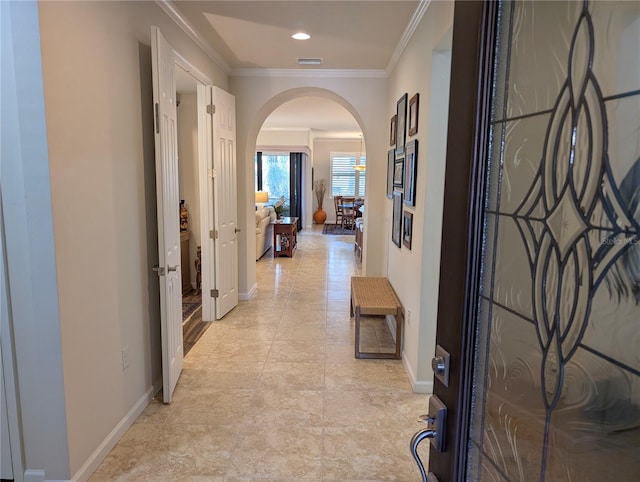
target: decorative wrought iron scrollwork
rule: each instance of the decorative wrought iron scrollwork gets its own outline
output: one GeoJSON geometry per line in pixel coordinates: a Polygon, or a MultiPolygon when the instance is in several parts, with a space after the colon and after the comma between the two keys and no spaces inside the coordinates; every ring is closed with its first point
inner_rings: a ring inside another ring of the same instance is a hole
{"type": "Polygon", "coordinates": [[[565,367],[576,352],[588,326],[594,294],[604,280],[614,292],[635,297],[636,304],[640,301],[640,189],[637,184],[640,177],[640,159],[618,186],[609,161],[607,112],[600,87],[592,69],[594,53],[594,28],[586,0],[571,39],[568,74],[555,102],[547,129],[540,167],[524,199],[513,216],[526,249],[532,276],[533,317],[542,354],[541,373],[541,393],[547,413],[544,446],[546,451],[551,414],[559,403],[565,381],[565,367]]]}

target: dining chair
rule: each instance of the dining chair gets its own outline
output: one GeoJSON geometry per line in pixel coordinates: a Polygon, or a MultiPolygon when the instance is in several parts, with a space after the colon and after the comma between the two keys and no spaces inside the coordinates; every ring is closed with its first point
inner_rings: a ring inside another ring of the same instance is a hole
{"type": "Polygon", "coordinates": [[[341,224],[344,229],[346,227],[352,230],[355,226],[356,211],[355,204],[355,197],[341,197],[342,217],[342,222],[341,224]]]}
{"type": "Polygon", "coordinates": [[[334,196],[334,200],[336,216],[336,225],[340,224],[342,227],[343,221],[343,220],[342,197],[343,196],[334,196]]]}

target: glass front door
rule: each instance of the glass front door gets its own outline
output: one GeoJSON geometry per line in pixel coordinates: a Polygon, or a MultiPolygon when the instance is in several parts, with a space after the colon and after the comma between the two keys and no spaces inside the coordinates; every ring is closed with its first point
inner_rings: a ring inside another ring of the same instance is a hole
{"type": "Polygon", "coordinates": [[[632,481],[640,475],[640,53],[640,2],[578,1],[560,2],[503,2],[498,9],[486,192],[472,400],[467,455],[466,479],[476,481],[632,481]]]}

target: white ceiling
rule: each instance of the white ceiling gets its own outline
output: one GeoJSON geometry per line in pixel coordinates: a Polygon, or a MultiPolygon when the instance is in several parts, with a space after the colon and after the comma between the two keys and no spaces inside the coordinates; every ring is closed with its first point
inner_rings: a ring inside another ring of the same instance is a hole
{"type": "MultiPolygon", "coordinates": [[[[408,39],[416,22],[424,11],[425,0],[318,0],[250,1],[246,0],[208,1],[176,0],[172,2],[160,0],[182,24],[186,31],[224,68],[232,75],[241,75],[249,69],[290,69],[312,71],[318,69],[376,71],[383,75],[392,68],[408,39]],[[324,59],[321,66],[301,66],[296,62],[299,57],[318,57],[324,59]],[[299,30],[311,34],[311,39],[302,41],[292,40],[291,35],[299,30]]],[[[344,107],[326,99],[307,97],[288,102],[274,111],[264,124],[265,130],[312,129],[327,137],[358,137],[360,129],[354,118],[344,107]]],[[[177,79],[179,88],[190,92],[191,82],[180,73],[177,79]]],[[[312,72],[300,72],[308,76],[312,72]]]]}
{"type": "MultiPolygon", "coordinates": [[[[325,59],[320,69],[386,69],[391,61],[394,52],[416,12],[420,2],[416,0],[357,0],[353,1],[321,0],[250,1],[246,0],[218,1],[203,1],[179,0],[173,2],[173,6],[233,70],[250,68],[279,69],[300,68],[296,59],[300,57],[317,57],[325,59]],[[311,34],[311,39],[302,41],[294,40],[290,36],[300,30],[311,34]]],[[[317,67],[303,67],[309,70],[317,67]]]]}

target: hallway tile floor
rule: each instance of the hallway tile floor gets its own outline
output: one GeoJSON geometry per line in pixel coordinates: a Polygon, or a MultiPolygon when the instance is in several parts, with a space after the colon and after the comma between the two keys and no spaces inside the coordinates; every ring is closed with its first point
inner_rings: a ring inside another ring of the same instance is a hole
{"type": "MultiPolygon", "coordinates": [[[[354,358],[354,323],[349,314],[350,277],[361,273],[353,252],[353,236],[322,236],[320,227],[300,232],[298,249],[293,258],[273,259],[270,251],[257,264],[258,293],[248,302],[242,302],[222,320],[213,323],[185,358],[184,369],[170,406],[154,399],[99,467],[89,481],[338,481],[421,481],[420,474],[410,454],[409,442],[413,433],[422,428],[415,419],[427,410],[427,396],[413,393],[401,360],[358,360],[354,358]]],[[[370,319],[362,330],[362,349],[394,351],[394,342],[383,319],[370,319]]],[[[427,459],[428,443],[419,449],[423,460],[427,459]]]]}

